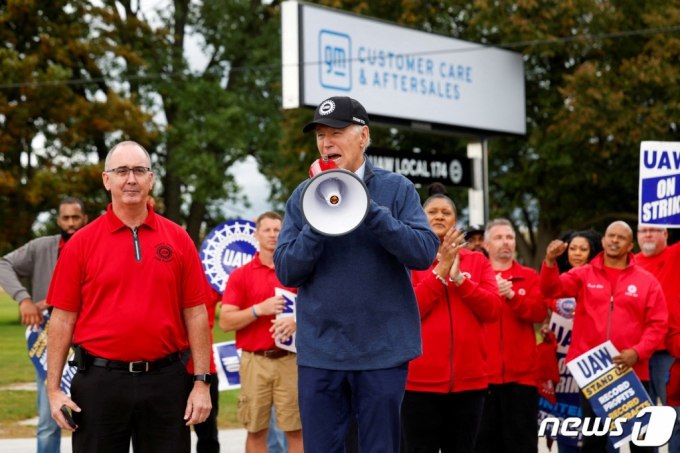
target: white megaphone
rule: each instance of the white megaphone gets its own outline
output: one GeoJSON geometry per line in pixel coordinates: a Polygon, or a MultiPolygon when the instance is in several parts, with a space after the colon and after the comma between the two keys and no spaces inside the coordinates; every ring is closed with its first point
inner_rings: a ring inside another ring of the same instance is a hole
{"type": "Polygon", "coordinates": [[[352,172],[338,168],[334,162],[324,156],[312,164],[309,171],[311,180],[305,187],[302,193],[300,207],[303,218],[315,232],[329,236],[338,236],[346,234],[357,228],[363,221],[367,214],[370,202],[369,192],[363,181],[352,172]]]}

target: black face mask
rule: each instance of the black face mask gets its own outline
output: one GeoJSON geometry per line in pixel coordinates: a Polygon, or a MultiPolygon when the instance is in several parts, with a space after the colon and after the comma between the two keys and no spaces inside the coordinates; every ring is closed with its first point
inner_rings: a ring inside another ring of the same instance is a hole
{"type": "Polygon", "coordinates": [[[59,226],[61,237],[65,243],[66,242],[72,237],[75,232],[73,233],[69,233],[65,230],[60,227],[59,226]]]}

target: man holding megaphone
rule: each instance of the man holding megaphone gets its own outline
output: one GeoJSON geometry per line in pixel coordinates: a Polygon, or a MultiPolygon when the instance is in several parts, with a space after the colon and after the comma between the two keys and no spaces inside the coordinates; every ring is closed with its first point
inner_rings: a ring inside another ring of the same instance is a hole
{"type": "Polygon", "coordinates": [[[343,442],[352,413],[358,422],[360,452],[399,452],[399,412],[404,393],[409,361],[421,355],[420,318],[408,270],[427,270],[436,257],[440,241],[430,227],[413,184],[403,176],[374,167],[363,152],[370,142],[369,119],[365,109],[358,101],[347,97],[331,97],[317,107],[313,121],[304,127],[303,132],[315,131],[321,160],[313,165],[313,178],[302,183],[287,202],[285,218],[274,257],[276,273],[283,286],[298,287],[297,310],[298,391],[305,452],[310,453],[344,452],[343,442]]]}

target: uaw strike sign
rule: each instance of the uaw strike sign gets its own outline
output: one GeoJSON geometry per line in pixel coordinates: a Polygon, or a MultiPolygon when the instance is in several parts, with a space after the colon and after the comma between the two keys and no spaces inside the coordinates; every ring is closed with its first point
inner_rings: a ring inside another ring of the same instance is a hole
{"type": "Polygon", "coordinates": [[[668,227],[680,227],[680,186],[677,181],[680,174],[680,142],[665,142],[645,141],[641,143],[640,158],[639,207],[639,217],[641,225],[668,227]]]}
{"type": "MultiPolygon", "coordinates": [[[[573,323],[573,313],[576,303],[574,298],[564,298],[557,301],[557,312],[553,312],[550,322],[550,329],[554,332],[557,342],[557,354],[560,376],[560,382],[555,386],[556,404],[552,404],[544,398],[539,398],[539,409],[538,422],[539,426],[547,417],[553,417],[563,421],[570,417],[580,417],[581,413],[579,397],[580,390],[566,364],[566,354],[571,343],[573,323]]],[[[580,429],[575,427],[574,431],[578,432],[578,436],[564,436],[558,432],[556,436],[549,435],[553,440],[557,440],[562,445],[578,446],[581,442],[580,429]]]]}
{"type": "MultiPolygon", "coordinates": [[[[205,239],[199,251],[199,255],[207,278],[211,286],[219,293],[223,293],[230,274],[237,268],[250,262],[259,248],[259,244],[253,235],[257,225],[253,222],[245,220],[233,220],[222,223],[212,230],[205,239]]],[[[235,341],[213,344],[214,358],[218,374],[219,386],[219,391],[230,390],[240,388],[240,378],[239,374],[241,351],[235,347],[235,341]]]]}
{"type": "Polygon", "coordinates": [[[237,349],[235,345],[235,341],[230,341],[213,344],[213,354],[218,376],[218,391],[232,390],[240,388],[240,377],[239,373],[241,356],[241,349],[237,349]]]}
{"type": "Polygon", "coordinates": [[[205,239],[199,251],[200,258],[206,275],[211,286],[219,293],[223,293],[230,274],[237,268],[251,261],[259,248],[259,244],[253,235],[257,225],[253,222],[245,220],[233,220],[222,223],[212,230],[205,239]]]}
{"type": "Polygon", "coordinates": [[[616,449],[629,440],[637,441],[640,434],[645,433],[649,426],[649,416],[643,410],[652,406],[652,402],[638,378],[631,368],[621,371],[613,362],[613,357],[619,355],[619,351],[614,347],[610,340],[590,350],[571,361],[567,365],[599,419],[591,420],[586,419],[582,428],[583,435],[601,435],[609,433],[610,440],[616,449]]]}
{"type": "MultiPolygon", "coordinates": [[[[285,304],[283,311],[277,315],[277,319],[288,317],[296,317],[295,305],[297,296],[296,294],[281,288],[275,288],[275,295],[283,297],[285,304]]],[[[295,342],[296,334],[294,333],[284,342],[277,340],[275,343],[278,348],[297,353],[295,342]]]]}
{"type": "MultiPolygon", "coordinates": [[[[25,334],[28,346],[28,354],[36,369],[39,377],[44,381],[47,379],[47,338],[50,322],[50,317],[47,311],[43,311],[44,322],[38,327],[31,326],[27,327],[25,334]]],[[[76,372],[76,367],[69,366],[67,361],[64,367],[60,387],[65,394],[70,396],[70,388],[72,379],[76,372]]],[[[69,349],[69,360],[73,360],[73,350],[69,349]]]]}

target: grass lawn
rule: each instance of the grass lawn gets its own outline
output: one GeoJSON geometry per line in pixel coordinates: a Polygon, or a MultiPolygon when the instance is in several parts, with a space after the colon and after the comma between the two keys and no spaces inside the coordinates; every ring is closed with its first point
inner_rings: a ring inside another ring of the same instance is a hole
{"type": "MultiPolygon", "coordinates": [[[[0,290],[0,350],[0,387],[15,383],[35,382],[35,370],[28,356],[27,346],[25,338],[25,327],[21,325],[18,306],[8,295],[0,290]]],[[[35,427],[17,425],[18,421],[29,419],[37,416],[36,399],[36,393],[31,391],[0,390],[0,438],[23,438],[35,436],[35,427]]],[[[220,392],[218,425],[221,429],[238,428],[242,427],[237,420],[237,410],[238,390],[220,392]]],[[[220,330],[216,323],[213,332],[215,342],[234,340],[234,332],[225,333],[220,330]]],[[[64,431],[64,435],[68,435],[68,431],[64,431]]]]}

